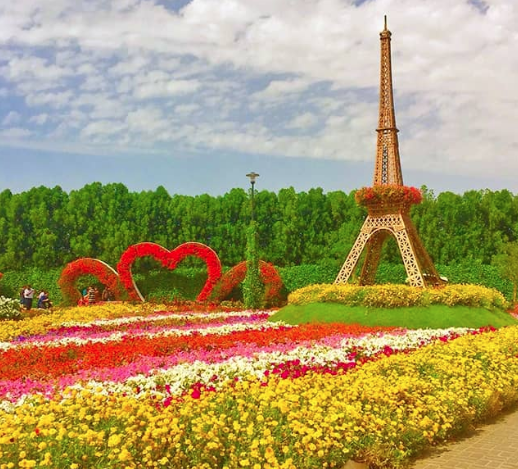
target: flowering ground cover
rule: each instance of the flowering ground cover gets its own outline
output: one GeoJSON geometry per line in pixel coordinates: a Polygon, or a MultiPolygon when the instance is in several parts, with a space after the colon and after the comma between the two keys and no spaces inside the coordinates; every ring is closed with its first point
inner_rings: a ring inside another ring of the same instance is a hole
{"type": "Polygon", "coordinates": [[[278,468],[341,467],[350,458],[367,460],[375,467],[397,467],[428,445],[435,444],[518,399],[518,327],[498,329],[409,330],[341,324],[308,324],[295,327],[267,321],[271,311],[190,312],[154,311],[144,306],[109,305],[102,307],[68,309],[17,323],[8,320],[0,325],[0,467],[109,468],[164,467],[187,468],[278,468]]]}

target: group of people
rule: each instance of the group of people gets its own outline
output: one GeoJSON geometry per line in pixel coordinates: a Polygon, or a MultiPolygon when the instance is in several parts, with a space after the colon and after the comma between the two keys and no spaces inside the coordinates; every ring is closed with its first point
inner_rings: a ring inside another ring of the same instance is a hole
{"type": "MultiPolygon", "coordinates": [[[[20,303],[23,309],[30,311],[32,308],[35,294],[35,290],[29,285],[25,285],[20,291],[20,303]]],[[[47,309],[53,307],[49,297],[48,291],[41,290],[37,297],[37,309],[47,309]]]]}
{"type": "Polygon", "coordinates": [[[90,286],[87,288],[83,289],[81,298],[79,301],[79,305],[90,305],[96,303],[100,301],[114,301],[114,296],[111,290],[107,287],[105,287],[101,295],[100,295],[98,287],[90,286]]]}
{"type": "MultiPolygon", "coordinates": [[[[82,291],[82,296],[79,302],[80,305],[90,305],[102,301],[113,301],[115,297],[112,291],[106,286],[101,295],[97,287],[90,286],[82,291]]],[[[20,303],[22,308],[28,311],[32,309],[36,293],[35,289],[28,284],[21,288],[20,293],[20,303]]],[[[49,297],[48,291],[42,289],[36,297],[38,309],[47,309],[53,307],[49,297]]]]}

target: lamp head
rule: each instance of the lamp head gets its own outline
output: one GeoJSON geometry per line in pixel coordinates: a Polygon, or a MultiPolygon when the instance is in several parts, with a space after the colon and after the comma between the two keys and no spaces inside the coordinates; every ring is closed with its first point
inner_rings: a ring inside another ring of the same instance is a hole
{"type": "Polygon", "coordinates": [[[255,183],[256,178],[260,175],[254,172],[251,172],[245,175],[250,178],[250,181],[253,186],[255,183]]]}

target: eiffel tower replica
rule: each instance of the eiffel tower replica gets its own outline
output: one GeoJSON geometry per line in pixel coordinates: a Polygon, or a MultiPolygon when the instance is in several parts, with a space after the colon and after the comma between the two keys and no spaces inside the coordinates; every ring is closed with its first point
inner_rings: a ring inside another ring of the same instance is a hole
{"type": "MultiPolygon", "coordinates": [[[[365,255],[359,279],[359,285],[369,285],[374,284],[376,272],[379,264],[383,244],[391,235],[395,238],[400,251],[406,271],[408,284],[417,287],[437,286],[443,283],[422,243],[410,218],[409,213],[412,202],[402,199],[379,201],[374,200],[366,204],[368,211],[368,215],[354,244],[334,283],[339,284],[346,284],[357,266],[364,249],[365,255]]],[[[386,15],[384,29],[380,34],[381,50],[379,120],[377,132],[377,149],[373,185],[373,189],[380,189],[375,186],[386,186],[395,192],[404,191],[402,175],[395,118],[392,81],[391,58],[391,33],[387,28],[386,15]]]]}

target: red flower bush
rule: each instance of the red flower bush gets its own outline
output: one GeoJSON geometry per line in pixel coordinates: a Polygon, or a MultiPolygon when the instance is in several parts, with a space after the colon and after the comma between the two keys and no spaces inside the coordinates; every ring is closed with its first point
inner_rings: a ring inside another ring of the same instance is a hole
{"type": "Polygon", "coordinates": [[[356,201],[359,205],[369,207],[377,204],[396,205],[406,205],[419,204],[422,200],[422,194],[420,190],[414,187],[398,185],[381,184],[362,188],[356,191],[355,196],[356,201]]]}
{"type": "Polygon", "coordinates": [[[87,275],[91,275],[97,278],[100,282],[111,290],[114,295],[116,300],[120,300],[122,295],[119,286],[119,277],[116,271],[107,264],[97,259],[89,258],[81,258],[70,263],[64,268],[58,281],[65,302],[75,304],[81,299],[81,295],[77,287],[77,280],[82,276],[87,275]]]}
{"type": "Polygon", "coordinates": [[[215,285],[219,281],[222,272],[220,260],[216,253],[210,248],[202,243],[192,242],[185,243],[170,251],[155,243],[147,242],[143,242],[131,246],[123,253],[117,266],[117,270],[119,274],[120,280],[128,292],[130,299],[138,301],[145,301],[133,279],[131,268],[135,260],[141,257],[150,256],[156,259],[165,267],[171,270],[175,269],[180,262],[187,256],[194,256],[203,260],[207,265],[208,278],[203,288],[197,298],[197,301],[206,301],[211,293],[215,285]]]}
{"type": "MultiPolygon", "coordinates": [[[[267,305],[277,304],[280,300],[280,295],[283,285],[282,279],[273,264],[260,260],[259,263],[260,276],[265,286],[264,300],[267,305]]],[[[246,276],[247,266],[247,262],[243,261],[224,274],[216,288],[212,299],[215,301],[221,301],[229,296],[234,288],[242,282],[246,276]]]]}

